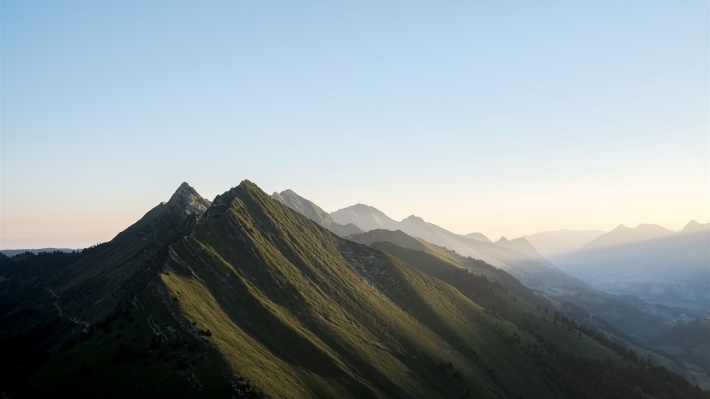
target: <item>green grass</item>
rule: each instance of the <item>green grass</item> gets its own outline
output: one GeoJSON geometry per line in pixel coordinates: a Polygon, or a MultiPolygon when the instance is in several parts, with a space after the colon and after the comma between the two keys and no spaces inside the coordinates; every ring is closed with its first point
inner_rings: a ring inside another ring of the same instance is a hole
{"type": "MultiPolygon", "coordinates": [[[[182,312],[200,325],[212,326],[209,340],[223,353],[225,362],[274,396],[330,397],[347,391],[353,396],[447,396],[472,392],[479,396],[493,396],[503,388],[487,374],[497,369],[507,382],[542,381],[540,374],[521,353],[509,351],[497,328],[511,329],[515,327],[490,315],[450,286],[382,253],[341,239],[247,186],[234,189],[228,210],[198,226],[195,237],[186,239],[173,247],[180,260],[170,264],[175,271],[162,279],[176,298],[182,312]],[[454,383],[441,374],[441,365],[454,364],[460,376],[454,383]],[[274,382],[273,373],[282,376],[274,382]]],[[[543,382],[535,389],[541,398],[548,395],[543,382]]]]}

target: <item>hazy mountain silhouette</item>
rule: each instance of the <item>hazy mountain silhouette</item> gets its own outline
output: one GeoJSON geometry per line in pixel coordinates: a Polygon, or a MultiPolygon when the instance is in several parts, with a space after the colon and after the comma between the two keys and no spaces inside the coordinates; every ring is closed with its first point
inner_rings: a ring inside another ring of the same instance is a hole
{"type": "Polygon", "coordinates": [[[705,232],[710,228],[710,224],[702,224],[694,220],[692,220],[684,226],[685,227],[676,234],[681,235],[696,233],[700,233],[705,232]]]}
{"type": "Polygon", "coordinates": [[[675,233],[656,225],[641,225],[636,228],[621,226],[589,243],[579,250],[560,259],[557,264],[560,268],[605,291],[621,294],[631,294],[653,302],[676,306],[700,306],[705,309],[710,309],[710,225],[691,222],[682,230],[675,233]]]}
{"type": "Polygon", "coordinates": [[[494,266],[507,271],[528,285],[563,284],[580,284],[582,283],[562,273],[534,250],[531,246],[522,244],[518,248],[514,248],[515,244],[511,245],[494,243],[453,233],[432,223],[427,222],[420,217],[412,215],[399,222],[392,219],[382,212],[371,206],[359,204],[330,213],[333,219],[342,223],[352,223],[366,231],[377,229],[393,230],[401,230],[411,236],[423,239],[428,242],[456,251],[460,255],[482,260],[494,266]]]}
{"type": "Polygon", "coordinates": [[[601,235],[584,245],[580,250],[584,251],[607,247],[611,247],[664,238],[673,235],[672,231],[655,224],[641,224],[635,228],[631,228],[621,225],[609,232],[601,235]]]}
{"type": "Polygon", "coordinates": [[[386,215],[374,207],[362,204],[358,204],[335,211],[330,214],[333,220],[341,224],[346,224],[351,223],[357,226],[364,231],[379,229],[396,230],[399,228],[399,223],[386,215]]]}
{"type": "Polygon", "coordinates": [[[480,233],[474,232],[476,233],[470,233],[465,235],[465,237],[473,239],[484,242],[492,242],[490,239],[481,233],[480,233]]]}
{"type": "Polygon", "coordinates": [[[556,231],[547,231],[523,236],[542,256],[554,263],[557,258],[561,256],[575,251],[606,232],[599,230],[558,230],[556,231]]]}
{"type": "Polygon", "coordinates": [[[547,265],[551,267],[556,267],[540,254],[536,249],[526,238],[522,237],[517,238],[512,240],[507,240],[505,237],[501,237],[495,244],[498,246],[510,249],[524,254],[538,261],[543,264],[547,265]]]}
{"type": "Polygon", "coordinates": [[[288,207],[302,214],[322,226],[328,229],[334,233],[342,237],[363,232],[362,230],[352,223],[345,224],[345,225],[335,222],[331,216],[314,203],[300,196],[291,190],[285,190],[280,193],[274,192],[271,197],[289,206],[288,207]]]}

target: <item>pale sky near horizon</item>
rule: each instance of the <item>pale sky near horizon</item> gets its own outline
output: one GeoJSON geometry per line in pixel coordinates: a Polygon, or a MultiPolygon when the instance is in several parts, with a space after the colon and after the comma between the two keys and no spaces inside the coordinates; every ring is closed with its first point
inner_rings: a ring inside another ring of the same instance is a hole
{"type": "Polygon", "coordinates": [[[269,193],[290,188],[330,212],[357,203],[372,205],[398,220],[413,214],[457,233],[481,232],[494,239],[561,229],[596,229],[608,231],[620,224],[656,223],[676,231],[692,220],[710,222],[710,7],[707,0],[678,1],[371,2],[105,1],[2,1],[0,11],[0,248],[83,247],[111,239],[187,181],[209,200],[247,178],[269,193]]]}

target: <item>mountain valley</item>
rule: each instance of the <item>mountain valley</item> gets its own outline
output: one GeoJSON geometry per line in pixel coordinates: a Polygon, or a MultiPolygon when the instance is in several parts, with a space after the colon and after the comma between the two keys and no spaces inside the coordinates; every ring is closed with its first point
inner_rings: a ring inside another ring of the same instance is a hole
{"type": "Polygon", "coordinates": [[[681,307],[705,312],[704,317],[710,317],[710,224],[702,224],[692,221],[681,231],[673,232],[656,225],[641,225],[635,228],[620,226],[611,232],[601,235],[578,250],[558,259],[556,264],[565,271],[604,291],[622,295],[634,295],[646,301],[672,307],[681,307]]]}

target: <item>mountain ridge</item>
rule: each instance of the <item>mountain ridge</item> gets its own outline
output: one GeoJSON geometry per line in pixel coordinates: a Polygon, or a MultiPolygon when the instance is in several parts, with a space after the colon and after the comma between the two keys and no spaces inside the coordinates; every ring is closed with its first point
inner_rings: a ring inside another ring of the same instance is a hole
{"type": "Polygon", "coordinates": [[[305,216],[336,234],[342,237],[353,234],[362,233],[361,229],[351,223],[345,224],[336,223],[330,215],[314,203],[299,195],[292,190],[288,189],[281,192],[282,193],[274,192],[271,197],[277,200],[305,216]]]}
{"type": "Polygon", "coordinates": [[[351,223],[354,224],[364,231],[381,228],[385,228],[389,230],[396,229],[399,223],[374,207],[369,205],[358,203],[358,204],[335,211],[330,214],[334,221],[343,224],[351,223]]]}
{"type": "Polygon", "coordinates": [[[509,245],[500,245],[501,241],[494,243],[453,233],[412,214],[401,222],[397,222],[372,206],[359,204],[339,210],[331,214],[339,222],[353,223],[365,231],[379,229],[394,230],[401,230],[405,233],[414,237],[422,238],[428,242],[451,249],[464,256],[468,256],[485,261],[496,267],[502,268],[527,283],[544,285],[550,279],[557,281],[566,279],[556,267],[546,260],[533,248],[523,245],[516,249],[509,245]],[[524,251],[518,251],[524,247],[524,251]]]}
{"type": "Polygon", "coordinates": [[[652,303],[661,303],[666,305],[706,309],[710,309],[710,228],[710,224],[691,223],[676,233],[656,225],[640,225],[640,230],[626,227],[620,227],[574,252],[561,257],[557,262],[560,268],[603,290],[617,294],[634,295],[652,303]]]}
{"type": "Polygon", "coordinates": [[[0,387],[13,397],[33,394],[65,397],[129,396],[212,397],[539,397],[608,397],[612,390],[625,397],[673,395],[705,397],[678,376],[651,365],[655,378],[647,377],[647,366],[630,360],[629,352],[600,341],[601,337],[554,321],[544,309],[529,303],[537,298],[509,275],[500,273],[526,295],[516,296],[500,284],[466,272],[455,262],[469,262],[483,273],[497,273],[493,267],[419,242],[429,253],[383,245],[388,252],[343,239],[263,192],[258,186],[247,180],[217,196],[203,212],[199,198],[187,186],[169,202],[159,204],[111,241],[80,253],[27,255],[23,258],[0,258],[0,322],[7,327],[0,331],[0,350],[15,370],[0,376],[0,387]],[[44,347],[29,364],[18,368],[15,361],[37,349],[35,337],[58,346],[44,347]],[[52,317],[19,330],[39,310],[52,317]],[[48,270],[39,280],[28,278],[33,271],[48,270]],[[78,332],[63,340],[56,336],[67,329],[78,332]],[[633,377],[635,385],[624,383],[633,377]]]}
{"type": "Polygon", "coordinates": [[[611,231],[601,235],[583,246],[578,250],[583,251],[599,248],[617,246],[666,237],[675,234],[671,231],[656,224],[643,224],[643,223],[633,228],[621,224],[611,231]]]}
{"type": "Polygon", "coordinates": [[[575,251],[606,232],[599,230],[575,230],[563,229],[554,231],[545,231],[523,236],[534,246],[536,250],[546,258],[554,262],[556,258],[562,255],[575,251]]]}

